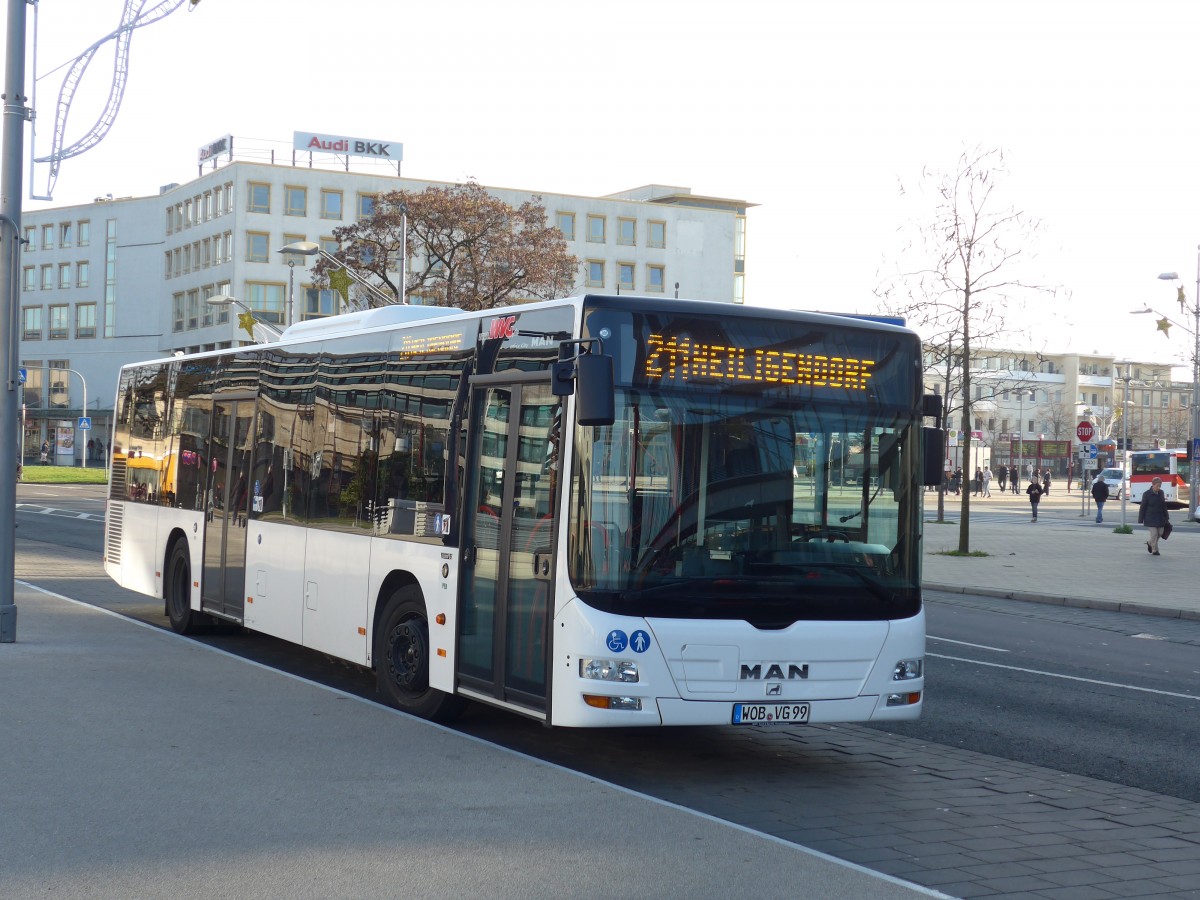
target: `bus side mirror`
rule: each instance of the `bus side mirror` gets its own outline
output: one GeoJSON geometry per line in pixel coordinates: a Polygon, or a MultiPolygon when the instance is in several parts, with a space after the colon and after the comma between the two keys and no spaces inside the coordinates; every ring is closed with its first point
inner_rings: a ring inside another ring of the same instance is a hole
{"type": "Polygon", "coordinates": [[[615,419],[615,393],[613,360],[611,356],[600,354],[588,354],[576,358],[577,420],[581,426],[611,426],[615,419]]]}
{"type": "Polygon", "coordinates": [[[943,414],[943,409],[942,396],[935,394],[926,394],[922,396],[922,416],[932,418],[940,422],[943,414]]]}
{"type": "Polygon", "coordinates": [[[593,341],[564,341],[560,346],[560,359],[552,366],[552,391],[557,396],[576,395],[578,424],[586,426],[609,426],[615,422],[615,385],[613,361],[612,357],[601,352],[588,352],[575,356],[568,356],[573,345],[585,344],[592,345],[593,341]]]}
{"type": "Polygon", "coordinates": [[[923,447],[923,486],[934,487],[940,484],[943,479],[945,436],[944,430],[939,428],[922,427],[923,447]]]}

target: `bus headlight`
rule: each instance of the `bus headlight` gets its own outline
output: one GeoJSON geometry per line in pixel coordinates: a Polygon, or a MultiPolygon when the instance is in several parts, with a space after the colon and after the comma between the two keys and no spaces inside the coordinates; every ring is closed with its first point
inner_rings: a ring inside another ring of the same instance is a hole
{"type": "Polygon", "coordinates": [[[615,682],[635,683],[639,681],[638,665],[632,661],[620,660],[581,658],[580,663],[580,677],[588,679],[615,682]]]}
{"type": "Polygon", "coordinates": [[[921,678],[923,670],[923,660],[919,658],[915,659],[907,659],[898,661],[893,669],[892,681],[906,681],[921,678]]]}

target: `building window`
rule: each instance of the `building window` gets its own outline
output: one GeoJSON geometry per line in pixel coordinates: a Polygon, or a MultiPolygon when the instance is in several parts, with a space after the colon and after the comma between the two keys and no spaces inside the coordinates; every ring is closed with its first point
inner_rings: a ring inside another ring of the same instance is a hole
{"type": "Polygon", "coordinates": [[[183,292],[178,292],[173,295],[173,332],[180,332],[184,330],[185,312],[185,296],[183,292]]]}
{"type": "Polygon", "coordinates": [[[619,289],[631,290],[635,287],[634,276],[635,265],[631,263],[618,263],[618,285],[619,289]]]}
{"type": "Polygon", "coordinates": [[[341,249],[340,244],[337,240],[331,237],[321,237],[318,242],[322,250],[331,255],[336,255],[341,249]]]}
{"type": "Polygon", "coordinates": [[[321,189],[321,218],[328,219],[337,219],[339,220],[343,218],[343,194],[341,190],[321,189]]]}
{"type": "Polygon", "coordinates": [[[746,216],[737,216],[735,220],[735,260],[744,260],[745,256],[746,230],[746,216]]]}
{"type": "Polygon", "coordinates": [[[566,240],[571,241],[575,240],[575,217],[574,213],[566,212],[556,212],[556,224],[566,240]]]}
{"type": "MultiPolygon", "coordinates": [[[[217,315],[217,324],[223,324],[228,323],[230,318],[230,310],[229,306],[216,307],[217,315]]],[[[216,283],[215,294],[225,296],[229,296],[231,292],[229,280],[216,283]]]]}
{"type": "Polygon", "coordinates": [[[260,232],[247,232],[247,254],[246,258],[247,262],[266,263],[269,259],[269,234],[260,232]]]}
{"type": "Polygon", "coordinates": [[[733,302],[737,304],[744,304],[744,284],[745,278],[744,274],[738,273],[734,273],[734,289],[733,302]]]}
{"type": "Polygon", "coordinates": [[[59,224],[59,244],[60,248],[70,248],[73,244],[73,225],[70,221],[59,224]]]}
{"type": "Polygon", "coordinates": [[[69,360],[48,360],[48,366],[50,407],[66,408],[69,404],[69,360]]]}
{"type": "Polygon", "coordinates": [[[663,292],[665,284],[665,270],[663,266],[650,265],[647,269],[647,290],[650,292],[663,292]]]}
{"type": "Polygon", "coordinates": [[[71,286],[71,263],[60,263],[58,269],[59,289],[69,289],[71,286]]]}
{"type": "Polygon", "coordinates": [[[63,340],[69,337],[70,320],[69,315],[69,305],[50,305],[49,310],[49,339],[54,340],[63,340]]]}
{"type": "Polygon", "coordinates": [[[42,249],[52,249],[54,245],[54,229],[53,225],[42,225],[42,249]]]}
{"type": "Polygon", "coordinates": [[[649,233],[647,242],[649,247],[656,248],[665,248],[666,244],[666,223],[662,221],[650,221],[648,224],[649,233]]]}
{"type": "Polygon", "coordinates": [[[283,323],[286,304],[286,284],[276,283],[247,282],[247,288],[245,302],[252,310],[256,319],[278,325],[283,323]]]}
{"type": "Polygon", "coordinates": [[[357,196],[357,218],[362,219],[371,217],[375,210],[376,194],[369,194],[359,193],[357,196]]]}
{"type": "Polygon", "coordinates": [[[199,325],[200,298],[198,289],[192,289],[187,292],[186,299],[187,329],[190,330],[196,329],[199,325]]]}
{"type": "Polygon", "coordinates": [[[586,281],[587,286],[592,287],[604,287],[604,262],[597,260],[587,260],[586,267],[587,274],[586,281]]]}
{"type": "Polygon", "coordinates": [[[51,265],[45,265],[41,267],[41,286],[42,290],[50,290],[54,288],[54,267],[51,265]]]}
{"type": "Polygon", "coordinates": [[[270,213],[270,185],[264,183],[250,182],[248,186],[248,212],[270,213]]]}
{"type": "Polygon", "coordinates": [[[336,291],[329,289],[319,289],[311,286],[304,289],[304,308],[301,312],[301,319],[319,318],[336,314],[339,308],[338,301],[341,297],[336,291]]]}
{"type": "Polygon", "coordinates": [[[29,226],[24,229],[24,252],[31,252],[37,250],[36,241],[36,230],[34,226],[29,226]]]}
{"type": "Polygon", "coordinates": [[[40,307],[26,307],[22,309],[22,340],[40,340],[42,337],[42,308],[40,307]]]}
{"type": "Polygon", "coordinates": [[[22,360],[22,364],[27,370],[27,375],[22,393],[22,397],[25,407],[32,409],[43,409],[43,384],[44,380],[41,360],[22,360]]]}
{"type": "Polygon", "coordinates": [[[587,219],[587,242],[605,243],[606,237],[606,218],[602,216],[589,215],[587,219]]]}
{"type": "Polygon", "coordinates": [[[87,303],[76,305],[76,338],[94,338],[96,334],[96,303],[87,303]]]}
{"type": "Polygon", "coordinates": [[[212,284],[205,285],[200,289],[201,327],[208,327],[213,324],[215,307],[207,302],[208,298],[213,297],[215,292],[212,284]]]}
{"type": "Polygon", "coordinates": [[[631,246],[636,245],[636,220],[629,218],[618,218],[618,233],[617,244],[631,246]]]}
{"type": "Polygon", "coordinates": [[[36,289],[37,281],[37,272],[36,267],[30,266],[23,269],[23,290],[27,293],[36,289]]]}
{"type": "Polygon", "coordinates": [[[289,186],[284,187],[285,195],[285,205],[284,214],[288,216],[305,216],[307,213],[307,191],[305,187],[289,186]]]}

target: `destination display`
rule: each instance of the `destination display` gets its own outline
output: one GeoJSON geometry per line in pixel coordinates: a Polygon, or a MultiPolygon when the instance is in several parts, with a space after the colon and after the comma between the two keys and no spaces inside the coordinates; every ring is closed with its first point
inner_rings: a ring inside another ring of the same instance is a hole
{"type": "Polygon", "coordinates": [[[641,375],[646,380],[729,380],[743,382],[866,390],[876,364],[873,360],[822,354],[784,351],[766,348],[702,342],[677,335],[652,333],[647,336],[648,352],[641,375]]]}

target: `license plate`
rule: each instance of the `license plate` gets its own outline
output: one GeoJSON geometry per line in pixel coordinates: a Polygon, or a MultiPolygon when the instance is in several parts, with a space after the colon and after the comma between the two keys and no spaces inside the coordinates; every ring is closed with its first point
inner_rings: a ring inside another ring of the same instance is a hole
{"type": "Polygon", "coordinates": [[[809,703],[771,704],[750,704],[734,703],[732,715],[732,725],[802,724],[809,722],[810,707],[809,703]]]}

